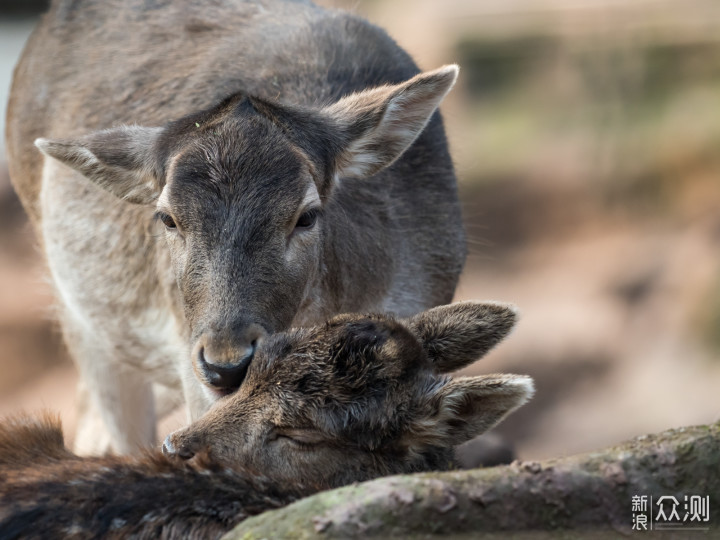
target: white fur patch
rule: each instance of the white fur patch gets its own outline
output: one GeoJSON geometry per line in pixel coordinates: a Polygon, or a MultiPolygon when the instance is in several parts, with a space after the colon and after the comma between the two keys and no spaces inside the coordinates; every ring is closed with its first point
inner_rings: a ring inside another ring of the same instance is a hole
{"type": "Polygon", "coordinates": [[[302,201],[299,206],[301,212],[306,210],[315,206],[319,206],[321,202],[319,194],[315,183],[311,181],[308,185],[306,192],[302,201]]]}
{"type": "Polygon", "coordinates": [[[531,377],[522,375],[516,375],[511,379],[507,382],[508,386],[514,386],[521,389],[524,395],[524,399],[518,403],[517,407],[521,406],[531,399],[535,393],[535,387],[533,379],[531,377]]]}
{"type": "MultiPolygon", "coordinates": [[[[54,243],[45,241],[45,248],[49,270],[58,295],[61,299],[65,307],[76,323],[84,329],[89,331],[91,326],[84,310],[76,300],[68,283],[61,279],[59,269],[55,261],[59,258],[55,256],[56,249],[54,243]]],[[[49,157],[44,156],[40,197],[40,202],[42,215],[47,215],[53,202],[47,200],[46,196],[49,184],[52,178],[57,174],[58,162],[49,157]]],[[[43,237],[47,238],[49,231],[45,231],[48,224],[47,220],[43,220],[41,226],[43,230],[43,237]]]]}

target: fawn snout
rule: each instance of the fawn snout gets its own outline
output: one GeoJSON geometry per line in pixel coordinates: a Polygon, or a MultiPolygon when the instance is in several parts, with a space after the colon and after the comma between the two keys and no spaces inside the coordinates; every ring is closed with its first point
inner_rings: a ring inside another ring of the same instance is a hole
{"type": "Polygon", "coordinates": [[[172,433],[166,437],[162,445],[162,450],[163,454],[169,457],[178,458],[185,460],[189,460],[196,454],[197,450],[193,445],[175,436],[177,432],[176,433],[172,433]]]}

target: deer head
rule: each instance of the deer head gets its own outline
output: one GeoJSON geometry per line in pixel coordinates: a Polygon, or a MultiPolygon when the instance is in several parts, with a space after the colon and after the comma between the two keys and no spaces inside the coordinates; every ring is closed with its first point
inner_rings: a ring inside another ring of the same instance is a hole
{"type": "Polygon", "coordinates": [[[516,313],[510,305],[466,302],[435,308],[408,319],[397,320],[385,315],[339,315],[321,326],[290,331],[272,336],[263,342],[249,368],[246,381],[235,394],[222,398],[201,420],[168,436],[163,446],[164,452],[187,460],[199,453],[223,462],[240,463],[288,481],[325,484],[330,487],[383,475],[449,468],[454,447],[490,429],[531,397],[534,385],[528,376],[500,374],[451,379],[447,373],[471,364],[506,336],[515,323],[516,313]]]}
{"type": "MultiPolygon", "coordinates": [[[[266,335],[289,327],[323,281],[325,272],[338,273],[326,259],[327,244],[333,237],[349,243],[359,234],[383,235],[385,224],[378,218],[366,219],[349,230],[342,210],[331,205],[337,185],[344,181],[354,185],[392,165],[420,134],[457,78],[458,66],[446,66],[394,85],[387,85],[348,95],[325,107],[306,107],[277,104],[240,93],[211,108],[159,127],[124,126],[96,132],[71,140],[38,139],[35,144],[42,152],[83,174],[86,178],[124,201],[156,208],[156,217],[166,226],[164,234],[190,334],[193,367],[210,402],[237,389],[243,382],[258,343],[266,335]]],[[[324,305],[316,307],[329,314],[337,311],[324,305]]],[[[379,200],[387,201],[387,194],[377,193],[379,200]]]]}

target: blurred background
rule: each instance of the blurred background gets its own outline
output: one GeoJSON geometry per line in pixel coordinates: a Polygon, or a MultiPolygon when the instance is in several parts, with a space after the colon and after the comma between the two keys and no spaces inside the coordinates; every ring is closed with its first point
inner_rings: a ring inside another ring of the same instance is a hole
{"type": "MultiPolygon", "coordinates": [[[[468,371],[475,373],[502,371],[532,374],[538,385],[534,400],[500,427],[524,459],[539,459],[595,449],[639,434],[720,419],[720,3],[715,0],[341,0],[319,2],[357,12],[387,30],[426,70],[454,61],[462,67],[458,84],[442,107],[458,174],[470,252],[456,299],[494,299],[514,302],[521,308],[522,320],[508,341],[468,371]]],[[[0,414],[44,408],[60,411],[69,436],[73,434],[75,374],[52,319],[52,296],[33,237],[9,183],[0,135],[0,414]]],[[[12,68],[43,3],[0,1],[0,103],[5,104],[12,68]]]]}

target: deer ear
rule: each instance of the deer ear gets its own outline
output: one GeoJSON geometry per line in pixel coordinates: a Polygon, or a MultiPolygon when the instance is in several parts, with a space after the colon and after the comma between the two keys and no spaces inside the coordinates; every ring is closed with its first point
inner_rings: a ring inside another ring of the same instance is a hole
{"type": "Polygon", "coordinates": [[[76,170],[101,187],[125,201],[138,204],[150,204],[156,200],[162,189],[159,172],[160,168],[153,149],[163,128],[149,128],[132,126],[115,128],[96,132],[75,140],[56,140],[40,138],[35,141],[35,145],[45,154],[76,170]]]}
{"type": "Polygon", "coordinates": [[[501,374],[456,379],[446,384],[429,397],[429,409],[433,412],[420,421],[420,427],[413,431],[413,444],[440,446],[457,446],[487,431],[497,424],[506,416],[528,401],[534,393],[533,380],[529,376],[501,374]]]}
{"type": "Polygon", "coordinates": [[[465,367],[483,356],[506,336],[514,326],[517,319],[517,309],[510,304],[494,303],[462,302],[434,308],[416,315],[407,321],[409,327],[419,338],[436,372],[441,373],[448,373],[465,367]]]}
{"type": "Polygon", "coordinates": [[[335,122],[345,143],[336,161],[336,172],[339,177],[361,178],[371,176],[394,162],[418,137],[439,105],[456,81],[459,69],[457,65],[448,65],[433,71],[422,73],[401,84],[379,87],[350,95],[324,109],[324,113],[335,122]]]}

